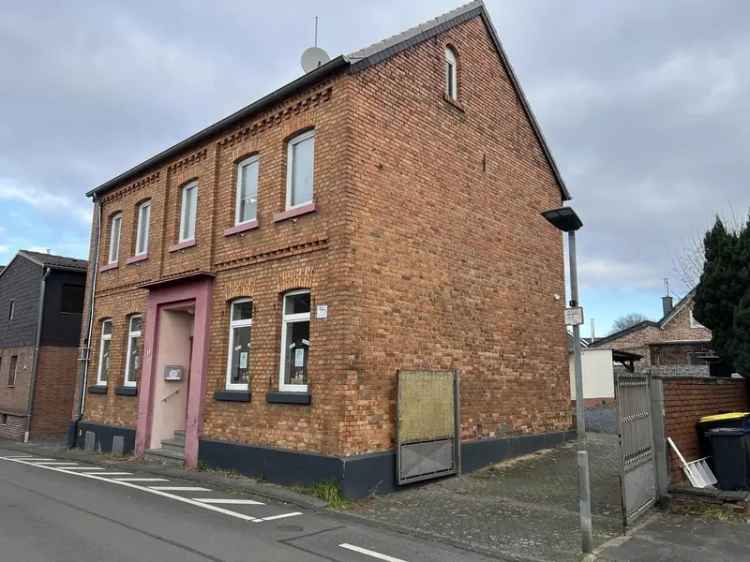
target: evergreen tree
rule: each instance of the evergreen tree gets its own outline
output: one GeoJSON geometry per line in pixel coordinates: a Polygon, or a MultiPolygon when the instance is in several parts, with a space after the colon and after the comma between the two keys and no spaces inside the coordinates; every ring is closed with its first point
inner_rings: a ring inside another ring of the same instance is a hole
{"type": "Polygon", "coordinates": [[[735,312],[734,319],[734,348],[735,354],[734,363],[737,371],[745,376],[750,377],[750,289],[741,300],[735,312]]]}

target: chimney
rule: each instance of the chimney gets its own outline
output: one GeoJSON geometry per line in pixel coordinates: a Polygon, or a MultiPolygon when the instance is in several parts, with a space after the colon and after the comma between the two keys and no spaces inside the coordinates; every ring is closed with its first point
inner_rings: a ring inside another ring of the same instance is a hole
{"type": "Polygon", "coordinates": [[[666,316],[672,311],[674,306],[673,303],[673,297],[671,296],[664,296],[663,298],[662,296],[663,315],[666,316]]]}

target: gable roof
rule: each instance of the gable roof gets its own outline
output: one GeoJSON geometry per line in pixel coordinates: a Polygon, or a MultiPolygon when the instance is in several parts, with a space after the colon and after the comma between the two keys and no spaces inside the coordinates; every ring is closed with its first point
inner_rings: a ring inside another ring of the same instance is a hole
{"type": "Polygon", "coordinates": [[[648,320],[643,321],[618,331],[601,338],[597,338],[596,341],[591,343],[590,346],[595,347],[601,344],[610,342],[632,333],[648,327],[652,327],[660,329],[662,328],[679,314],[692,299],[695,293],[696,289],[694,288],[680,299],[676,305],[672,308],[670,312],[663,316],[660,320],[655,322],[648,320]]]}
{"type": "Polygon", "coordinates": [[[443,15],[379,42],[347,55],[339,55],[325,64],[276,90],[234,113],[89,191],[86,195],[94,198],[177,155],[281,101],[285,98],[328,77],[343,71],[357,72],[384,61],[394,55],[476,17],[481,17],[535,135],[550,166],[561,193],[563,201],[572,199],[537,121],[531,109],[505,52],[485,6],[482,0],[476,0],[443,15]]]}
{"type": "Polygon", "coordinates": [[[2,276],[19,257],[26,259],[41,267],[48,267],[53,269],[86,272],[89,264],[86,260],[24,250],[19,250],[6,266],[0,266],[0,276],[2,276]]]}

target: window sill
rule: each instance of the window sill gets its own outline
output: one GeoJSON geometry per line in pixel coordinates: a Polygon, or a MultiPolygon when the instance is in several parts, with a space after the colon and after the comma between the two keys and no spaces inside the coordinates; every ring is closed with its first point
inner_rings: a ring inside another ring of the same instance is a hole
{"type": "Polygon", "coordinates": [[[107,386],[103,385],[94,385],[88,387],[88,393],[91,394],[107,394],[107,386]]]}
{"type": "Polygon", "coordinates": [[[267,402],[274,404],[288,404],[307,405],[311,404],[311,394],[308,392],[293,392],[285,391],[283,392],[268,392],[266,395],[267,402]]]}
{"type": "Polygon", "coordinates": [[[194,238],[193,240],[184,241],[177,244],[171,246],[168,250],[170,252],[174,252],[196,246],[196,242],[194,238]]]}
{"type": "Polygon", "coordinates": [[[462,104],[461,105],[459,101],[455,100],[444,93],[443,96],[444,101],[451,105],[454,108],[459,111],[463,113],[465,113],[465,109],[462,104]]]}
{"type": "Polygon", "coordinates": [[[287,210],[281,213],[277,213],[274,215],[273,222],[280,222],[297,217],[308,214],[312,213],[317,212],[317,206],[313,203],[307,203],[309,204],[302,205],[298,207],[287,210]]]}
{"type": "Polygon", "coordinates": [[[142,255],[134,256],[127,258],[126,263],[129,265],[141,262],[148,260],[148,254],[144,254],[142,255]]]}
{"type": "Polygon", "coordinates": [[[251,402],[251,393],[248,389],[247,391],[241,390],[222,390],[214,392],[214,400],[218,401],[241,402],[251,402]]]}
{"type": "Polygon", "coordinates": [[[137,391],[137,387],[133,386],[120,386],[115,388],[115,394],[122,396],[137,396],[138,392],[137,391]]]}
{"type": "Polygon", "coordinates": [[[259,227],[257,219],[252,220],[235,226],[224,230],[223,235],[226,237],[234,235],[256,229],[259,227]]]}
{"type": "Polygon", "coordinates": [[[119,263],[115,262],[115,263],[104,265],[99,268],[99,272],[103,272],[111,270],[116,269],[119,267],[119,263]]]}

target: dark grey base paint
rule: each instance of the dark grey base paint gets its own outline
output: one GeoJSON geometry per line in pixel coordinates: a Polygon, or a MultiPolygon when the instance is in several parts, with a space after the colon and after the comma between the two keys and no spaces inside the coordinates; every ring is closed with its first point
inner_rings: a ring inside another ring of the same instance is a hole
{"type": "MultiPolygon", "coordinates": [[[[389,451],[341,458],[316,454],[209,440],[199,440],[199,462],[211,468],[236,471],[245,475],[284,485],[311,485],[323,482],[331,482],[339,484],[344,495],[352,499],[365,497],[371,494],[389,493],[400,488],[396,483],[396,453],[389,451]]],[[[561,444],[575,437],[575,431],[570,431],[463,442],[461,448],[463,472],[471,472],[497,462],[561,444]]],[[[119,437],[124,442],[123,454],[131,454],[135,447],[135,429],[80,422],[78,426],[77,447],[85,448],[87,431],[95,435],[94,450],[106,453],[112,452],[114,438],[119,437]]]]}
{"type": "Polygon", "coordinates": [[[87,431],[95,435],[93,445],[94,451],[105,453],[111,453],[113,449],[113,442],[116,437],[120,437],[123,443],[122,450],[116,452],[123,454],[131,454],[135,448],[135,441],[136,433],[134,429],[128,428],[96,424],[82,421],[78,423],[77,442],[78,448],[85,448],[87,431]]]}

